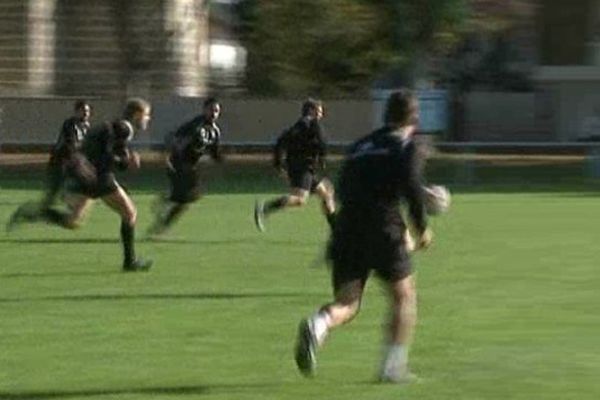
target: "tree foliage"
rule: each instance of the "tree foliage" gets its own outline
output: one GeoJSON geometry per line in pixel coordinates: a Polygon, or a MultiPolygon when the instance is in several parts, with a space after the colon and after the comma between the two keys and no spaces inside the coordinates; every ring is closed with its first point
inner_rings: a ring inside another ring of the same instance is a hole
{"type": "Polygon", "coordinates": [[[404,66],[435,53],[442,53],[451,48],[461,35],[468,17],[467,0],[245,0],[240,3],[240,11],[242,18],[242,37],[249,52],[247,75],[247,86],[250,91],[259,94],[297,94],[340,95],[368,90],[370,82],[379,74],[393,67],[404,66]]]}

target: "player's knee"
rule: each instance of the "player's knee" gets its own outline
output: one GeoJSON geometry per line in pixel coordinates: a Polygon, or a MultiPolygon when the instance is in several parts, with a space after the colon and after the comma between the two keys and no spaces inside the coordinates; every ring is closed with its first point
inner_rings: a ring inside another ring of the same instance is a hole
{"type": "Polygon", "coordinates": [[[335,189],[333,184],[329,183],[326,187],[326,194],[328,198],[333,199],[333,198],[335,195],[335,189]]]}
{"type": "Polygon", "coordinates": [[[340,302],[339,300],[323,308],[323,310],[327,312],[334,322],[334,325],[338,325],[347,323],[351,321],[358,313],[360,309],[360,301],[347,302],[340,302]]]}
{"type": "Polygon", "coordinates": [[[327,192],[326,201],[330,203],[334,202],[335,196],[335,191],[333,188],[327,192]]]}
{"type": "Polygon", "coordinates": [[[329,180],[325,179],[319,184],[317,188],[321,195],[325,198],[333,197],[335,191],[334,186],[329,180]]]}
{"type": "Polygon", "coordinates": [[[353,301],[353,302],[342,305],[341,308],[342,313],[345,317],[343,318],[346,323],[349,322],[359,313],[360,309],[360,301],[353,301]]]}
{"type": "Polygon", "coordinates": [[[333,193],[329,193],[322,197],[322,201],[323,205],[329,209],[335,209],[335,202],[333,193]]]}
{"type": "Polygon", "coordinates": [[[301,195],[303,196],[298,196],[297,201],[299,206],[303,206],[307,204],[308,199],[308,195],[301,195]]]}
{"type": "Polygon", "coordinates": [[[308,195],[289,195],[287,203],[291,206],[295,206],[299,207],[303,206],[307,203],[308,199],[308,195]]]}
{"type": "Polygon", "coordinates": [[[76,217],[71,217],[66,219],[65,222],[64,227],[71,230],[75,230],[79,229],[82,225],[82,218],[78,216],[74,216],[76,217]]]}
{"type": "Polygon", "coordinates": [[[393,301],[399,306],[403,304],[408,304],[415,303],[416,299],[416,291],[414,285],[411,281],[407,281],[398,286],[394,292],[393,301]]]}
{"type": "Polygon", "coordinates": [[[343,311],[343,313],[349,316],[353,316],[358,313],[358,312],[360,308],[360,300],[351,298],[345,298],[347,299],[341,298],[343,299],[338,299],[337,303],[338,307],[343,311]]]}
{"type": "Polygon", "coordinates": [[[134,207],[130,214],[130,222],[133,226],[137,221],[137,209],[135,208],[134,207]]]}
{"type": "Polygon", "coordinates": [[[137,218],[137,210],[134,206],[125,212],[123,216],[123,221],[128,224],[132,226],[136,224],[137,218]]]}
{"type": "Polygon", "coordinates": [[[346,306],[347,308],[348,314],[353,317],[354,316],[360,311],[360,301],[354,301],[346,306]]]}

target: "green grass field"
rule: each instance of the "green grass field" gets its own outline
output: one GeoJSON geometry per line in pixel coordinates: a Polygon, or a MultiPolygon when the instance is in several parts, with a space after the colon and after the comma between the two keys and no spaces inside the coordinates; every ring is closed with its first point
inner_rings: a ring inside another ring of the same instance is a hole
{"type": "MultiPolygon", "coordinates": [[[[376,280],[369,282],[361,314],[349,325],[332,333],[326,346],[319,354],[318,377],[309,381],[298,375],[291,355],[298,321],[330,298],[328,270],[314,267],[327,237],[327,226],[314,199],[306,209],[280,213],[268,221],[268,233],[258,234],[252,222],[253,201],[284,191],[286,186],[274,178],[267,165],[246,163],[208,170],[207,196],[195,205],[164,242],[139,241],[138,252],[155,258],[155,268],[147,274],[124,274],[120,272],[119,220],[104,206],[97,203],[82,230],[69,232],[42,226],[26,226],[8,236],[0,234],[0,399],[378,399],[598,399],[600,395],[598,339],[600,332],[600,239],[598,187],[580,178],[582,165],[481,166],[474,185],[451,185],[456,170],[440,164],[432,168],[433,181],[449,183],[454,190],[452,212],[432,221],[436,237],[432,249],[416,257],[419,303],[419,323],[411,358],[412,369],[422,378],[421,383],[405,386],[375,384],[386,298],[376,280]]],[[[0,175],[0,222],[4,222],[19,203],[38,196],[40,170],[6,167],[0,175]]],[[[129,184],[139,208],[139,238],[151,222],[150,205],[155,192],[165,183],[160,170],[131,177],[129,184]]]]}

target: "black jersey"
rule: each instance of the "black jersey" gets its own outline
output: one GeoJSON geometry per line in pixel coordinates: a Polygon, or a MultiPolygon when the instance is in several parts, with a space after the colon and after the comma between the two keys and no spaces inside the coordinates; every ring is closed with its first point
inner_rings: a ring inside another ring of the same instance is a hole
{"type": "Polygon", "coordinates": [[[362,218],[369,222],[384,221],[388,215],[398,215],[400,203],[404,198],[408,203],[410,216],[416,227],[421,233],[426,227],[426,220],[423,197],[421,172],[422,168],[420,159],[415,142],[410,139],[402,139],[393,133],[391,128],[384,127],[355,142],[350,148],[340,174],[338,193],[341,205],[341,212],[352,212],[358,219],[362,218]]]}
{"type": "Polygon", "coordinates": [[[51,154],[52,160],[55,162],[61,162],[71,159],[74,153],[80,149],[83,140],[89,128],[89,124],[87,121],[83,121],[77,117],[72,117],[64,121],[62,128],[52,149],[51,154]]]}
{"type": "Polygon", "coordinates": [[[289,168],[305,168],[314,170],[319,166],[323,168],[326,154],[326,147],[321,126],[318,121],[301,118],[292,126],[283,132],[277,139],[274,149],[274,163],[277,168],[282,167],[282,159],[285,151],[286,156],[286,166],[289,168]]]}
{"type": "Polygon", "coordinates": [[[95,168],[98,175],[100,175],[112,172],[117,168],[123,170],[128,168],[130,156],[129,144],[134,136],[134,129],[130,122],[126,120],[120,119],[112,122],[108,122],[93,128],[86,136],[83,142],[81,151],[86,158],[95,168]]]}
{"type": "Polygon", "coordinates": [[[214,160],[221,160],[220,144],[221,134],[220,129],[216,123],[208,121],[205,117],[201,115],[185,123],[171,136],[170,151],[170,161],[175,168],[195,166],[204,154],[209,153],[214,160]]]}

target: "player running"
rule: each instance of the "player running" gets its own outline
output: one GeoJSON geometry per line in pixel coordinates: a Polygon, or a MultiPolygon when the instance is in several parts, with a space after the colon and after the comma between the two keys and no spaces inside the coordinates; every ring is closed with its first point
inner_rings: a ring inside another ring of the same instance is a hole
{"type": "Polygon", "coordinates": [[[380,377],[381,381],[408,382],[414,379],[408,368],[408,352],[416,321],[416,292],[407,242],[407,228],[399,209],[401,200],[407,200],[409,215],[415,231],[417,248],[425,248],[431,243],[432,234],[428,228],[423,198],[420,156],[413,138],[418,119],[418,105],[416,97],[409,91],[403,90],[391,94],[387,102],[385,114],[385,126],[352,144],[342,168],[338,191],[341,205],[329,243],[328,256],[332,263],[333,302],[322,306],[314,315],[300,322],[295,355],[298,368],[305,375],[312,375],[316,366],[316,352],[318,347],[322,346],[329,331],[349,321],[358,313],[365,285],[372,269],[385,282],[391,302],[390,318],[385,337],[386,353],[381,364],[380,377]]]}
{"type": "Polygon", "coordinates": [[[267,202],[258,201],[255,206],[255,224],[261,232],[265,230],[265,220],[270,214],[288,207],[300,207],[305,205],[311,193],[315,193],[321,198],[323,212],[330,226],[333,227],[335,215],[335,205],[333,184],[325,177],[321,178],[318,173],[325,170],[326,146],[320,121],[323,116],[323,105],[319,100],[309,99],[303,103],[301,111],[301,118],[292,126],[284,131],[277,140],[274,149],[274,166],[282,174],[287,174],[290,186],[290,192],[286,195],[271,200],[267,202]],[[285,163],[282,161],[285,152],[285,163]]]}
{"type": "Polygon", "coordinates": [[[76,111],[74,116],[64,121],[60,134],[51,152],[48,167],[48,188],[43,203],[43,208],[51,206],[55,201],[58,193],[64,185],[64,182],[69,170],[76,170],[77,162],[77,156],[84,138],[90,127],[91,106],[86,100],[80,100],[75,103],[74,110],[76,111]]]}
{"type": "Polygon", "coordinates": [[[221,131],[216,122],[221,114],[221,106],[217,99],[211,97],[204,101],[202,114],[180,126],[171,138],[169,154],[167,161],[167,174],[170,184],[170,190],[167,196],[160,199],[157,209],[155,221],[148,231],[149,236],[157,236],[162,234],[170,228],[177,219],[188,209],[190,204],[198,200],[201,195],[200,186],[200,173],[199,162],[202,156],[207,153],[217,162],[223,161],[220,147],[221,131]]]}
{"type": "Polygon", "coordinates": [[[20,206],[12,215],[7,226],[7,231],[10,231],[21,222],[32,222],[42,217],[46,210],[54,204],[59,193],[63,189],[67,176],[74,174],[77,170],[80,155],[79,151],[84,138],[90,126],[91,106],[86,100],[78,100],[74,105],[75,115],[65,120],[55,143],[51,150],[47,170],[46,190],[41,203],[26,203],[20,206]]]}
{"type": "Polygon", "coordinates": [[[81,144],[81,153],[82,157],[78,157],[74,173],[68,175],[67,190],[65,201],[69,208],[69,213],[50,207],[45,208],[38,219],[48,223],[70,229],[74,229],[78,227],[94,199],[100,198],[103,202],[120,215],[121,219],[120,231],[123,248],[123,271],[144,271],[151,267],[153,261],[136,258],[134,241],[137,210],[132,200],[116,179],[114,171],[140,167],[140,158],[137,152],[130,150],[129,144],[137,131],[145,131],[150,119],[150,104],[141,99],[132,99],[127,102],[122,118],[105,123],[90,130],[81,144]]]}

